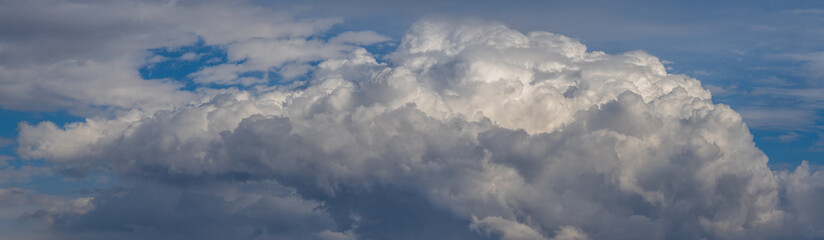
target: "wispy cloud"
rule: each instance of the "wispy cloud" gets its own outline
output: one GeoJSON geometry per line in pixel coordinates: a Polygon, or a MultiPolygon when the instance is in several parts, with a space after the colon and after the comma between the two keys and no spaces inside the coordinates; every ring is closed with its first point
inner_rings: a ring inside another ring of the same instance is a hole
{"type": "Polygon", "coordinates": [[[796,14],[824,14],[824,10],[820,9],[810,8],[806,8],[808,9],[800,9],[786,10],[785,12],[796,14]]]}
{"type": "Polygon", "coordinates": [[[750,127],[762,129],[776,129],[793,130],[814,131],[817,127],[817,122],[822,119],[820,113],[824,108],[824,88],[785,88],[762,87],[753,89],[749,94],[754,99],[760,99],[761,104],[741,107],[739,111],[744,117],[750,127]]]}
{"type": "Polygon", "coordinates": [[[764,137],[764,139],[773,141],[777,141],[785,143],[798,141],[798,140],[803,136],[795,132],[787,132],[787,133],[776,136],[772,136],[764,137]]]}
{"type": "Polygon", "coordinates": [[[740,109],[738,111],[743,117],[748,126],[753,128],[764,129],[798,130],[807,130],[814,129],[816,125],[816,120],[821,119],[814,110],[806,109],[785,108],[777,107],[753,107],[740,109]]]}
{"type": "Polygon", "coordinates": [[[16,141],[13,139],[0,137],[0,147],[5,147],[14,144],[16,141]]]}

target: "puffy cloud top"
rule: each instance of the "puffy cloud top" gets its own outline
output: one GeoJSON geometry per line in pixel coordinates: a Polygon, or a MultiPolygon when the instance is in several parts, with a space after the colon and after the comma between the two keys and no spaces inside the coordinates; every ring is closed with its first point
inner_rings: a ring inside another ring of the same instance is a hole
{"type": "Polygon", "coordinates": [[[205,41],[228,42],[229,58],[248,59],[238,67],[254,69],[321,60],[304,86],[210,91],[197,99],[165,109],[135,108],[111,118],[96,117],[60,128],[49,122],[20,125],[18,154],[24,158],[45,160],[82,171],[106,171],[133,182],[133,187],[112,189],[96,195],[84,209],[43,211],[31,216],[41,220],[61,238],[135,238],[368,239],[770,239],[823,237],[824,214],[809,211],[824,198],[824,176],[803,165],[793,172],[772,172],[766,165],[768,159],[756,146],[740,115],[725,105],[716,105],[697,79],[667,72],[659,59],[641,51],[612,55],[590,50],[570,37],[544,32],[523,33],[493,22],[424,20],[413,25],[384,63],[356,44],[370,44],[388,40],[372,32],[349,32],[326,41],[298,38],[287,40],[256,38],[237,42],[204,33],[205,41]]]}

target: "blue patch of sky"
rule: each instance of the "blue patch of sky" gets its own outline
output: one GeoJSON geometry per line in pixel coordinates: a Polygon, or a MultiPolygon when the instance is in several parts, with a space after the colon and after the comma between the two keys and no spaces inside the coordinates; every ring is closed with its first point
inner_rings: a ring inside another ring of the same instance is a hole
{"type": "Polygon", "coordinates": [[[37,112],[17,111],[4,109],[0,109],[0,115],[3,115],[0,119],[0,137],[7,138],[17,138],[17,129],[18,123],[23,122],[33,125],[45,121],[49,121],[54,123],[59,126],[64,126],[66,124],[85,120],[85,118],[72,115],[65,111],[47,112],[37,112]]]}
{"type": "MultiPolygon", "coordinates": [[[[146,50],[153,54],[152,58],[160,58],[161,61],[151,62],[143,66],[138,70],[140,74],[141,78],[149,80],[171,80],[183,84],[182,90],[193,91],[202,87],[219,89],[224,88],[231,88],[246,89],[249,87],[239,84],[227,84],[205,83],[207,84],[196,83],[191,75],[205,68],[229,63],[231,64],[242,64],[247,60],[242,60],[230,63],[228,60],[227,52],[221,46],[205,45],[205,41],[201,40],[194,44],[175,48],[158,48],[146,50]]],[[[262,71],[250,71],[241,73],[237,77],[246,77],[262,79],[270,75],[266,72],[262,71]]]]}
{"type": "MultiPolygon", "coordinates": [[[[386,42],[363,46],[359,46],[367,50],[371,54],[380,62],[384,62],[386,56],[395,51],[400,41],[398,33],[387,35],[386,36],[391,38],[391,40],[386,42]]],[[[319,35],[318,39],[326,41],[342,33],[352,31],[359,31],[372,30],[370,29],[365,29],[361,26],[355,23],[350,23],[353,21],[346,21],[346,22],[332,26],[329,30],[319,35]]],[[[383,35],[387,33],[379,32],[375,32],[383,35]]]]}
{"type": "MultiPolygon", "coordinates": [[[[60,195],[79,195],[81,189],[101,189],[110,186],[113,178],[97,173],[84,178],[77,178],[71,179],[61,175],[55,175],[54,174],[33,176],[28,182],[12,182],[0,184],[0,188],[15,187],[34,190],[41,193],[60,195]]],[[[65,111],[47,112],[29,112],[0,109],[0,137],[7,139],[15,140],[18,136],[18,124],[24,122],[30,125],[34,125],[46,121],[52,122],[59,127],[64,127],[68,124],[76,122],[84,122],[84,118],[72,115],[65,111]]],[[[12,156],[15,158],[7,161],[8,165],[0,168],[3,169],[13,168],[18,170],[23,167],[33,167],[47,169],[51,169],[53,164],[40,159],[24,160],[16,156],[15,149],[17,146],[16,142],[4,146],[0,146],[0,155],[12,156]]]]}
{"type": "MultiPolygon", "coordinates": [[[[196,83],[191,75],[205,68],[225,64],[243,64],[246,60],[229,63],[226,50],[219,46],[205,45],[204,41],[200,40],[194,44],[176,48],[159,48],[146,50],[153,54],[152,58],[159,58],[160,60],[146,64],[138,69],[141,78],[149,80],[171,80],[183,84],[180,90],[194,91],[201,87],[218,89],[234,88],[244,90],[252,89],[254,85],[208,83],[196,83]]],[[[267,86],[305,86],[301,83],[311,78],[312,70],[302,75],[286,78],[278,73],[280,69],[274,68],[267,71],[250,71],[238,73],[238,78],[257,78],[267,86]]],[[[397,44],[391,42],[375,44],[363,47],[379,59],[394,50],[397,44]]],[[[349,30],[335,28],[312,38],[326,41],[341,33],[349,30]]],[[[310,61],[308,65],[315,67],[322,61],[310,61]]]]}
{"type": "MultiPolygon", "coordinates": [[[[805,160],[814,165],[824,165],[824,152],[815,146],[819,139],[818,133],[806,131],[763,130],[751,128],[750,130],[754,136],[756,144],[770,159],[769,164],[775,169],[780,169],[793,168],[805,160]]],[[[818,122],[818,126],[824,124],[824,122],[818,122]]]]}
{"type": "Polygon", "coordinates": [[[184,84],[183,90],[194,91],[199,85],[192,81],[190,74],[194,73],[205,67],[214,66],[221,64],[226,63],[228,58],[225,50],[218,46],[205,45],[204,41],[201,40],[192,45],[175,48],[163,48],[149,49],[148,51],[156,57],[161,57],[162,60],[144,65],[138,70],[140,75],[144,79],[170,79],[178,82],[184,84]],[[189,57],[193,58],[184,58],[184,56],[189,57]]]}
{"type": "MultiPolygon", "coordinates": [[[[55,123],[57,126],[62,127],[69,123],[77,122],[81,122],[85,120],[84,118],[71,115],[65,111],[49,112],[31,112],[0,109],[0,133],[0,137],[11,140],[16,140],[18,136],[18,127],[19,123],[24,122],[30,125],[35,125],[41,122],[48,121],[55,123]]],[[[0,155],[12,156],[16,156],[15,149],[18,144],[13,143],[4,146],[0,145],[0,155]]],[[[13,167],[18,167],[25,164],[39,164],[35,162],[31,163],[24,162],[17,158],[8,162],[13,167]]]]}

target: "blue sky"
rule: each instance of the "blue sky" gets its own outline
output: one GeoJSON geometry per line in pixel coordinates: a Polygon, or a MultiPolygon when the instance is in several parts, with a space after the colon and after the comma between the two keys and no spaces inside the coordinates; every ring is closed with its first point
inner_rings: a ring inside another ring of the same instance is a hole
{"type": "Polygon", "coordinates": [[[752,216],[772,219],[776,234],[764,238],[817,238],[824,230],[796,231],[823,222],[821,216],[805,216],[806,203],[820,201],[824,156],[824,4],[817,1],[513,1],[403,2],[269,1],[219,2],[161,1],[100,3],[32,1],[28,3],[12,2],[0,14],[0,166],[0,232],[0,236],[33,239],[188,237],[294,238],[343,239],[389,238],[418,233],[416,237],[518,239],[516,232],[531,238],[560,239],[609,237],[614,226],[596,221],[580,209],[604,209],[603,219],[634,219],[619,228],[655,229],[658,238],[699,237],[736,238],[761,235],[752,216]],[[510,64],[530,55],[495,39],[542,41],[533,32],[551,32],[556,44],[542,61],[555,62],[580,72],[559,74],[559,79],[581,77],[580,69],[601,73],[612,78],[559,81],[566,103],[541,105],[547,98],[530,90],[503,107],[482,99],[510,99],[494,91],[520,85],[472,81],[495,75],[508,81],[526,76],[510,64]],[[712,104],[727,104],[742,117],[757,149],[752,147],[734,117],[717,105],[710,111],[729,122],[700,121],[687,117],[702,111],[703,95],[687,80],[670,83],[679,73],[698,80],[712,95],[712,104]],[[686,95],[663,86],[660,94],[641,89],[620,90],[633,80],[622,76],[655,76],[654,86],[678,85],[686,95]],[[634,99],[664,99],[673,94],[690,113],[668,113],[655,104],[634,99]],[[744,212],[723,212],[690,196],[728,200],[745,208],[744,212]],[[199,233],[191,226],[221,226],[228,218],[241,223],[231,230],[199,233]],[[696,215],[666,209],[669,201],[694,201],[696,215]],[[702,170],[696,165],[679,165],[684,158],[708,166],[731,164],[741,169],[702,170]],[[714,225],[726,220],[747,229],[732,234],[714,225]],[[549,213],[531,204],[538,200],[557,203],[558,212],[549,213]],[[256,214],[292,214],[301,221],[262,218],[256,214]],[[644,61],[649,54],[661,61],[643,62],[641,71],[620,61],[644,61]],[[669,174],[674,182],[687,187],[656,184],[656,179],[669,174]],[[444,225],[430,232],[414,231],[430,221],[444,225]],[[522,193],[548,189],[562,193],[529,196],[522,193]],[[717,186],[698,180],[679,177],[707,175],[717,186]],[[590,91],[590,98],[573,102],[579,91],[590,91]],[[493,197],[473,195],[483,184],[493,197]],[[586,45],[584,56],[563,55],[586,45]],[[401,221],[391,216],[414,213],[412,221],[401,221]],[[381,203],[379,212],[357,201],[381,203]],[[667,71],[663,76],[654,75],[659,62],[667,71]],[[725,191],[747,195],[733,201],[725,191]],[[609,58],[585,55],[602,50],[609,58]],[[601,150],[579,150],[574,147],[590,145],[601,150]],[[773,210],[788,216],[778,220],[771,215],[773,210]],[[581,219],[554,219],[566,213],[581,219]],[[192,222],[171,225],[163,219],[192,222]],[[770,161],[762,167],[760,150],[770,161]],[[607,189],[602,196],[591,192],[596,188],[607,189]],[[373,159],[398,160],[388,164],[373,159]],[[368,118],[372,125],[357,125],[368,118]],[[665,116],[682,116],[680,122],[665,116]]]}

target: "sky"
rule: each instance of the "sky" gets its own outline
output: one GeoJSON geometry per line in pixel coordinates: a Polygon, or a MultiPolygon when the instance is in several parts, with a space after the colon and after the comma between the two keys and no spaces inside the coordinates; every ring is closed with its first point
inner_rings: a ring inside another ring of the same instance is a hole
{"type": "Polygon", "coordinates": [[[824,4],[816,1],[454,1],[51,1],[0,1],[0,155],[0,239],[628,239],[823,239],[824,213],[818,206],[824,195],[824,81],[824,4]]]}

